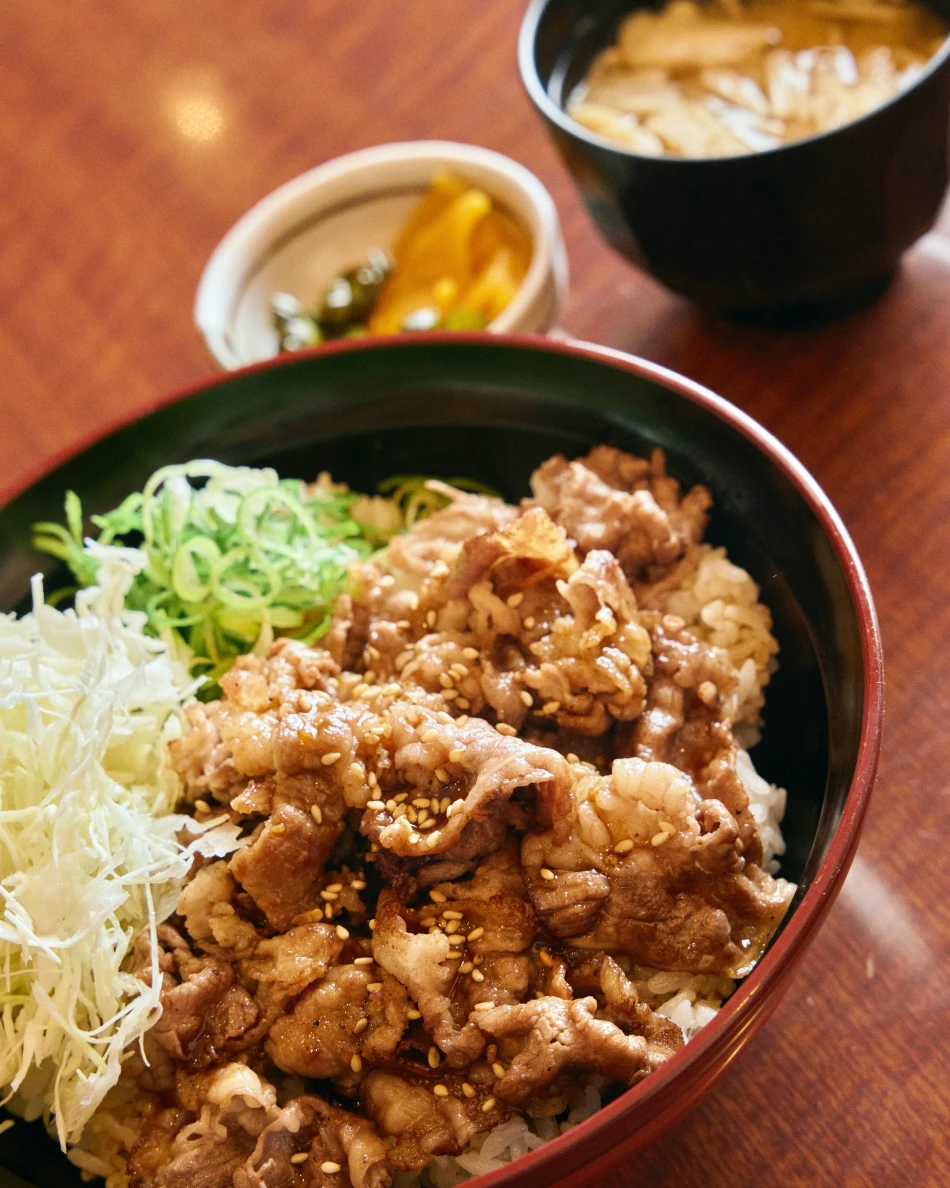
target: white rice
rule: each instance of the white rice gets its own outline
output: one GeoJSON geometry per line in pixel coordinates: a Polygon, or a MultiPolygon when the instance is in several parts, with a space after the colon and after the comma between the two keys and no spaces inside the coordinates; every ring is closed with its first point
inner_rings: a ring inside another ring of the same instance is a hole
{"type": "Polygon", "coordinates": [[[776,666],[777,643],[771,632],[772,619],[769,609],[759,601],[759,588],[748,573],[728,560],[725,548],[700,547],[695,568],[685,576],[679,586],[663,598],[663,611],[683,618],[688,628],[705,642],[726,651],[739,676],[737,725],[748,728],[742,736],[747,746],[758,739],[757,728],[764,699],[764,688],[776,666]]]}
{"type": "Polygon", "coordinates": [[[739,750],[736,769],[748,797],[750,812],[756,824],[763,849],[762,867],[774,876],[779,869],[778,857],[784,854],[786,848],[780,825],[785,813],[787,796],[786,790],[768,782],[756,772],[752,760],[747,751],[739,750]]]}

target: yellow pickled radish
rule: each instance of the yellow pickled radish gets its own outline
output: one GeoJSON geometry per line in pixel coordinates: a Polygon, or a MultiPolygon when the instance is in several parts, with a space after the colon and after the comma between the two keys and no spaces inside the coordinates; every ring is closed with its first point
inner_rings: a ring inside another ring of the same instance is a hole
{"type": "Polygon", "coordinates": [[[434,172],[429,189],[416,206],[392,246],[391,253],[394,260],[398,261],[403,254],[407,245],[418,232],[435,221],[452,201],[463,193],[469,187],[463,178],[444,170],[434,172]]]}
{"type": "Polygon", "coordinates": [[[409,328],[426,328],[427,315],[434,324],[451,325],[460,318],[488,322],[498,315],[516,292],[529,266],[532,249],[530,237],[509,215],[495,208],[489,195],[454,174],[438,172],[391,248],[395,268],[382,286],[367,324],[370,334],[393,334],[409,328]]]}
{"type": "Polygon", "coordinates": [[[487,266],[464,293],[459,306],[478,311],[490,323],[510,302],[516,294],[521,278],[515,271],[512,250],[507,247],[500,247],[487,266]]]}

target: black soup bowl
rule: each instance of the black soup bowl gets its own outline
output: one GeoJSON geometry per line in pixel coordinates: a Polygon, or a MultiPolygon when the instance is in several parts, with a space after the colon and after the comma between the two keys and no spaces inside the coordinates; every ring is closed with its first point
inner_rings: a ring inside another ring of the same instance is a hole
{"type": "MultiPolygon", "coordinates": [[[[641,454],[658,445],[667,452],[669,472],[687,483],[704,482],[716,502],[707,537],[753,574],[773,615],[781,662],[769,686],[764,734],[754,753],[759,772],[788,788],[783,873],[800,884],[792,909],[761,962],[703,1031],[653,1074],[564,1135],[477,1181],[479,1188],[533,1188],[594,1182],[606,1165],[635,1153],[694,1104],[770,1014],[845,879],[866,810],[877,761],[882,713],[881,645],[870,592],[853,545],[829,501],[801,464],[761,427],[715,394],[654,364],[591,346],[483,333],[352,340],[229,374],[162,401],[148,414],[122,426],[16,491],[0,492],[0,610],[25,609],[31,574],[55,563],[30,549],[30,523],[60,517],[66,489],[77,491],[88,514],[109,510],[161,465],[202,457],[275,467],[282,476],[310,478],[322,469],[366,492],[392,473],[465,475],[493,486],[511,501],[527,495],[532,469],[558,450],[574,458],[602,441],[641,454]]],[[[0,1184],[66,1188],[80,1179],[36,1123],[0,1134],[0,1184]]]]}
{"type": "MultiPolygon", "coordinates": [[[[600,231],[617,250],[669,287],[706,306],[727,313],[836,314],[880,292],[893,273],[903,252],[933,225],[950,178],[950,40],[945,42],[915,83],[887,104],[838,129],[778,148],[730,158],[689,159],[640,156],[588,130],[570,118],[563,106],[599,51],[614,42],[618,25],[634,8],[662,6],[634,0],[533,0],[524,17],[519,38],[519,63],[524,84],[572,174],[600,231]]],[[[948,0],[930,0],[929,7],[950,24],[948,0]]]]}

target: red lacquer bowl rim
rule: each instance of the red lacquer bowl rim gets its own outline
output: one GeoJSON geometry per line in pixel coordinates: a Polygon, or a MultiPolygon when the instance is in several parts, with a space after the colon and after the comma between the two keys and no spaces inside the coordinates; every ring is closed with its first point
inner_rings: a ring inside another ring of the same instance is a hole
{"type": "Polygon", "coordinates": [[[813,477],[786,447],[751,417],[705,387],[665,367],[611,348],[574,340],[563,341],[525,334],[434,333],[340,340],[309,351],[259,363],[207,379],[164,396],[107,425],[44,462],[13,485],[0,492],[0,508],[69,459],[108,435],[164,406],[232,382],[235,378],[294,364],[304,358],[368,350],[417,349],[435,344],[493,348],[507,347],[590,360],[659,384],[697,404],[747,438],[779,468],[808,504],[832,546],[847,582],[861,635],[864,675],[861,736],[853,776],[841,815],[825,855],[801,901],[765,956],[737,989],[712,1022],[659,1069],[575,1128],[502,1168],[469,1180],[473,1188],[499,1188],[512,1178],[526,1176],[553,1183],[570,1167],[567,1152],[578,1144],[604,1152],[617,1143],[596,1144],[598,1134],[623,1129],[620,1140],[635,1132],[635,1114],[649,1101],[651,1118],[677,1098],[676,1078],[688,1069],[715,1067],[729,1056],[735,1037],[758,1012],[771,984],[779,982],[782,971],[796,962],[815,933],[842,884],[853,857],[870,798],[879,755],[883,713],[883,659],[880,633],[869,585],[855,547],[835,508],[813,477]]]}

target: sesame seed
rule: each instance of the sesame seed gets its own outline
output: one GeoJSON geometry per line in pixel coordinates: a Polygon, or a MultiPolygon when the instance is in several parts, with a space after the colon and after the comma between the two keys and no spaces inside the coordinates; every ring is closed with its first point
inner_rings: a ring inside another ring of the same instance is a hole
{"type": "Polygon", "coordinates": [[[439,805],[439,810],[442,814],[446,813],[451,803],[451,798],[445,795],[442,799],[439,805]]]}
{"type": "Polygon", "coordinates": [[[503,723],[498,723],[496,726],[496,730],[500,733],[507,736],[515,736],[517,732],[514,727],[509,724],[503,723]]]}
{"type": "Polygon", "coordinates": [[[436,1084],[433,1089],[434,1094],[439,1097],[446,1097],[450,1094],[448,1088],[442,1084],[436,1084]]]}
{"type": "Polygon", "coordinates": [[[457,949],[452,949],[446,956],[445,960],[460,960],[462,956],[461,950],[457,949]]]}
{"type": "Polygon", "coordinates": [[[352,775],[358,778],[362,778],[363,774],[363,768],[361,763],[353,761],[350,766],[350,771],[352,775]]]}
{"type": "Polygon", "coordinates": [[[479,654],[478,650],[473,647],[469,646],[462,649],[461,656],[466,660],[474,660],[478,658],[479,654]]]}
{"type": "Polygon", "coordinates": [[[450,920],[459,921],[464,918],[463,913],[457,911],[453,909],[446,909],[441,914],[443,919],[450,920]]]}
{"type": "Polygon", "coordinates": [[[661,831],[651,838],[651,844],[656,847],[664,843],[671,835],[665,831],[661,831]]]}
{"type": "Polygon", "coordinates": [[[352,1030],[354,1035],[360,1035],[368,1026],[369,1021],[367,1017],[364,1016],[355,1023],[352,1030]]]}
{"type": "Polygon", "coordinates": [[[539,873],[542,878],[547,881],[552,881],[555,877],[554,872],[547,868],[541,868],[539,873]]]}
{"type": "Polygon", "coordinates": [[[465,961],[459,968],[459,972],[464,975],[471,973],[474,967],[472,961],[465,961]]]}
{"type": "Polygon", "coordinates": [[[426,613],[425,620],[428,627],[434,628],[436,621],[436,612],[433,608],[426,613]]]}
{"type": "Polygon", "coordinates": [[[421,835],[417,833],[413,833],[408,840],[410,845],[418,845],[421,841],[421,835]]]}
{"type": "Polygon", "coordinates": [[[625,854],[630,852],[634,847],[634,843],[632,839],[627,838],[620,841],[613,847],[613,851],[618,854],[625,854]]]}
{"type": "Polygon", "coordinates": [[[291,1156],[289,1160],[291,1164],[299,1165],[305,1162],[309,1159],[309,1152],[298,1152],[291,1156]]]}
{"type": "Polygon", "coordinates": [[[449,753],[448,757],[451,762],[456,763],[461,762],[464,757],[466,752],[464,747],[459,747],[451,750],[449,753]]]}
{"type": "Polygon", "coordinates": [[[524,593],[519,591],[509,596],[506,601],[508,606],[512,608],[517,608],[522,602],[524,598],[524,593]]]}
{"type": "Polygon", "coordinates": [[[342,925],[337,924],[335,931],[337,937],[342,940],[348,940],[350,935],[348,930],[342,925]]]}
{"type": "Polygon", "coordinates": [[[546,714],[555,714],[560,708],[560,701],[556,700],[551,700],[544,703],[542,707],[542,712],[546,714]]]}
{"type": "Polygon", "coordinates": [[[435,826],[436,822],[435,818],[422,815],[419,822],[419,828],[424,830],[431,829],[435,826]]]}
{"type": "Polygon", "coordinates": [[[355,891],[360,891],[366,888],[367,885],[365,881],[361,880],[353,880],[350,885],[351,889],[355,891]]]}
{"type": "Polygon", "coordinates": [[[420,923],[422,927],[430,928],[436,925],[436,918],[429,916],[427,916],[420,919],[420,923]]]}
{"type": "Polygon", "coordinates": [[[311,816],[318,825],[323,823],[323,817],[322,810],[319,805],[315,804],[310,808],[311,816]]]}
{"type": "Polygon", "coordinates": [[[445,894],[437,890],[431,890],[429,894],[431,900],[437,903],[444,903],[448,900],[445,894]]]}
{"type": "Polygon", "coordinates": [[[409,793],[404,792],[397,794],[394,798],[394,804],[402,804],[408,800],[409,793]]]}
{"type": "Polygon", "coordinates": [[[492,1111],[496,1105],[495,1097],[491,1096],[485,1100],[481,1107],[481,1111],[486,1113],[492,1111]]]}
{"type": "Polygon", "coordinates": [[[502,1078],[505,1074],[505,1067],[496,1061],[492,1065],[492,1070],[497,1078],[502,1078]]]}
{"type": "Polygon", "coordinates": [[[374,958],[370,956],[362,956],[354,959],[354,965],[368,965],[373,964],[374,958]]]}
{"type": "Polygon", "coordinates": [[[424,743],[435,741],[439,736],[437,731],[433,728],[428,728],[421,736],[421,741],[424,743]]]}
{"type": "Polygon", "coordinates": [[[368,921],[368,926],[370,931],[374,931],[376,927],[376,921],[374,917],[368,921]]]}
{"type": "Polygon", "coordinates": [[[520,693],[521,700],[525,706],[530,707],[533,705],[533,699],[530,693],[523,689],[520,693]]]}
{"type": "Polygon", "coordinates": [[[411,802],[414,807],[421,808],[429,808],[430,801],[428,797],[425,798],[417,798],[411,802]]]}
{"type": "Polygon", "coordinates": [[[373,982],[367,984],[367,990],[371,992],[376,992],[382,990],[383,986],[383,982],[373,982]]]}
{"type": "Polygon", "coordinates": [[[439,1067],[440,1061],[440,1052],[435,1046],[431,1046],[428,1051],[427,1057],[428,1063],[431,1068],[435,1068],[439,1067]]]}
{"type": "Polygon", "coordinates": [[[377,787],[378,783],[378,779],[375,773],[371,772],[367,779],[369,786],[373,788],[377,787]]]}
{"type": "Polygon", "coordinates": [[[324,1161],[321,1165],[321,1171],[325,1174],[329,1175],[338,1173],[341,1169],[340,1165],[332,1161],[324,1161]]]}
{"type": "Polygon", "coordinates": [[[283,823],[277,823],[270,826],[270,830],[272,834],[280,835],[284,834],[286,828],[283,823]]]}
{"type": "Polygon", "coordinates": [[[366,733],[363,738],[364,743],[369,746],[376,746],[379,742],[379,738],[376,734],[370,733],[366,733]]]}
{"type": "Polygon", "coordinates": [[[320,897],[327,902],[332,902],[338,898],[338,893],[328,889],[320,892],[320,897]]]}
{"type": "Polygon", "coordinates": [[[406,816],[411,824],[416,824],[420,820],[419,815],[415,808],[409,807],[406,812],[406,816]]]}
{"type": "Polygon", "coordinates": [[[441,783],[445,784],[449,783],[451,778],[447,772],[442,767],[436,768],[434,773],[436,777],[441,783]]]}
{"type": "Polygon", "coordinates": [[[452,687],[441,689],[441,695],[444,701],[450,702],[459,699],[458,690],[452,687]]]}
{"type": "Polygon", "coordinates": [[[330,766],[338,762],[342,756],[340,752],[331,752],[324,754],[321,758],[321,763],[325,766],[330,766]]]}
{"type": "Polygon", "coordinates": [[[441,830],[434,830],[429,836],[427,842],[427,847],[431,849],[437,845],[441,839],[441,830]]]}
{"type": "Polygon", "coordinates": [[[211,811],[208,802],[202,799],[197,799],[195,802],[195,806],[198,811],[202,813],[208,813],[211,811]]]}
{"type": "Polygon", "coordinates": [[[350,1064],[351,1070],[355,1073],[361,1072],[362,1066],[362,1061],[359,1054],[354,1054],[351,1059],[350,1064]]]}
{"type": "Polygon", "coordinates": [[[555,963],[553,958],[550,953],[545,950],[539,950],[538,955],[543,965],[549,968],[553,967],[555,963]]]}
{"type": "Polygon", "coordinates": [[[461,727],[467,724],[470,719],[467,714],[462,714],[464,715],[459,716],[455,721],[456,726],[461,727]]]}
{"type": "Polygon", "coordinates": [[[432,566],[430,570],[430,574],[432,577],[439,578],[446,576],[449,572],[449,566],[443,561],[438,559],[432,566]]]}
{"type": "Polygon", "coordinates": [[[458,931],[459,923],[456,919],[448,922],[444,925],[444,930],[447,935],[451,935],[458,931]]]}
{"type": "Polygon", "coordinates": [[[367,808],[374,810],[381,810],[385,808],[385,803],[381,800],[374,799],[367,802],[367,808]]]}
{"type": "Polygon", "coordinates": [[[463,1093],[466,1098],[471,1099],[476,1096],[476,1092],[473,1086],[469,1082],[464,1082],[461,1087],[463,1093]]]}
{"type": "Polygon", "coordinates": [[[442,672],[439,676],[439,682],[443,689],[448,690],[453,688],[455,682],[450,674],[442,672]]]}
{"type": "Polygon", "coordinates": [[[417,1020],[422,1018],[421,1012],[414,1008],[410,1009],[406,1012],[408,1019],[413,1020],[417,1020]]]}
{"type": "Polygon", "coordinates": [[[536,619],[532,616],[527,616],[523,621],[523,625],[526,629],[531,630],[536,624],[536,619]]]}
{"type": "Polygon", "coordinates": [[[325,909],[325,915],[327,920],[329,921],[333,919],[334,913],[333,908],[331,903],[327,903],[325,909]]]}
{"type": "MultiPolygon", "coordinates": [[[[463,945],[467,942],[464,934],[456,933],[448,936],[450,945],[463,945]]],[[[448,930],[446,927],[446,933],[448,930]]]]}
{"type": "Polygon", "coordinates": [[[343,887],[342,883],[337,882],[326,886],[326,890],[332,892],[338,892],[342,891],[343,887]]]}
{"type": "Polygon", "coordinates": [[[476,1003],[473,1008],[477,1012],[485,1012],[494,1009],[495,1005],[493,1001],[489,1000],[476,1003]]]}
{"type": "Polygon", "coordinates": [[[466,938],[470,943],[481,938],[484,934],[484,927],[480,926],[469,932],[466,938]]]}
{"type": "Polygon", "coordinates": [[[572,764],[576,764],[580,762],[579,757],[575,753],[571,752],[566,755],[567,761],[572,764]]]}
{"type": "Polygon", "coordinates": [[[478,966],[483,963],[483,956],[479,954],[474,957],[473,960],[475,965],[478,966]]]}
{"type": "Polygon", "coordinates": [[[476,982],[480,982],[484,981],[484,975],[479,969],[475,968],[471,974],[472,980],[476,982]]]}

